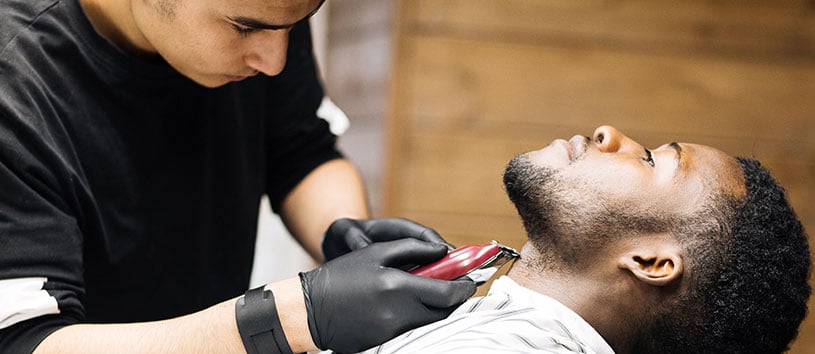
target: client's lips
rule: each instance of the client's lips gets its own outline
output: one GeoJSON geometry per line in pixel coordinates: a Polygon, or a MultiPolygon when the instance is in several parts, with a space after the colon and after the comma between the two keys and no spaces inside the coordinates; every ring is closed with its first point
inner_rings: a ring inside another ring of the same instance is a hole
{"type": "Polygon", "coordinates": [[[572,149],[573,149],[571,145],[566,140],[562,139],[556,139],[551,142],[549,146],[558,146],[562,147],[565,151],[568,158],[570,159],[573,154],[572,149]]]}
{"type": "Polygon", "coordinates": [[[571,148],[569,149],[570,155],[570,160],[573,162],[582,156],[586,152],[587,148],[588,141],[588,137],[579,135],[575,135],[569,140],[569,144],[571,148]]]}

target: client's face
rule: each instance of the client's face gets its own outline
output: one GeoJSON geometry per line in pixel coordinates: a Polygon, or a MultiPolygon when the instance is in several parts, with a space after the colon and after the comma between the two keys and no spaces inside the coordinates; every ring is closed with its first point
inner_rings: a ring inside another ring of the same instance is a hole
{"type": "Polygon", "coordinates": [[[734,158],[716,149],[701,145],[671,142],[650,151],[612,127],[604,126],[595,130],[593,137],[575,136],[568,141],[556,140],[543,149],[516,156],[510,163],[505,174],[507,193],[516,205],[533,237],[556,238],[560,236],[591,238],[597,242],[621,232],[659,232],[669,220],[686,217],[698,211],[710,197],[722,193],[739,197],[745,194],[743,179],[740,166],[734,158]]]}

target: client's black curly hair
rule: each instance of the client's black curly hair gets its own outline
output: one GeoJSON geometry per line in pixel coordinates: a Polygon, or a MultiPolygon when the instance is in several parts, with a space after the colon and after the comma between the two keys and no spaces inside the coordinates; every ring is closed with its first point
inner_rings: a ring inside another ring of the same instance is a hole
{"type": "Polygon", "coordinates": [[[694,233],[680,232],[680,242],[685,246],[697,275],[692,281],[692,290],[663,312],[638,351],[666,353],[781,353],[787,350],[807,312],[806,303],[812,291],[808,282],[811,269],[811,257],[806,233],[789,204],[784,190],[758,161],[750,158],[738,158],[744,174],[747,194],[743,200],[718,200],[699,218],[688,222],[698,223],[702,219],[709,220],[701,236],[697,227],[694,233]]]}

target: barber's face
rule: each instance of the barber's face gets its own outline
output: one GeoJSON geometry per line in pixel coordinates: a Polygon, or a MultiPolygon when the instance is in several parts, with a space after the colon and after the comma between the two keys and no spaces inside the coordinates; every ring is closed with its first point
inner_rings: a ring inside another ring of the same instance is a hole
{"type": "Polygon", "coordinates": [[[154,51],[158,53],[179,72],[206,87],[216,87],[261,73],[271,76],[279,74],[285,65],[289,34],[292,25],[307,18],[319,8],[324,0],[134,0],[132,10],[137,27],[154,51]],[[274,29],[262,29],[263,25],[272,25],[274,29]]]}
{"type": "Polygon", "coordinates": [[[597,239],[635,227],[624,223],[639,222],[638,229],[652,227],[646,221],[658,218],[680,218],[694,214],[714,194],[723,193],[739,197],[745,194],[744,183],[739,164],[734,158],[716,149],[701,145],[681,143],[669,143],[653,149],[647,149],[613,127],[603,126],[595,130],[592,136],[575,136],[569,140],[555,140],[543,149],[519,155],[507,167],[507,191],[511,198],[532,200],[525,205],[533,215],[542,215],[540,224],[545,226],[540,232],[545,237],[559,236],[570,237],[584,235],[597,239]]]}

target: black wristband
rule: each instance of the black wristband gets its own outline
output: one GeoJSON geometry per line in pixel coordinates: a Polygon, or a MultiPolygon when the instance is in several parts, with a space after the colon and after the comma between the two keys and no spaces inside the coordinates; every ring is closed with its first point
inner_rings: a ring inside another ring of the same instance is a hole
{"type": "Polygon", "coordinates": [[[275,305],[273,293],[268,290],[264,291],[263,286],[247,291],[243,297],[238,299],[236,303],[236,317],[238,329],[245,348],[248,354],[273,353],[289,354],[293,353],[284,334],[275,305]]]}

